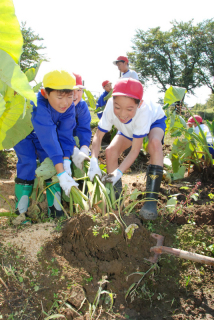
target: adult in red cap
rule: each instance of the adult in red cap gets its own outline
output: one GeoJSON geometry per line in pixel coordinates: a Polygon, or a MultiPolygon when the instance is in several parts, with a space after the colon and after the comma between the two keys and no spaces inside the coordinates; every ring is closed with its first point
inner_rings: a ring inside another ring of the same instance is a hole
{"type": "Polygon", "coordinates": [[[129,61],[127,57],[125,56],[119,56],[116,61],[113,61],[113,64],[117,65],[117,66],[119,70],[122,74],[121,78],[132,78],[138,80],[138,76],[136,72],[134,70],[130,70],[129,67],[129,61]]]}
{"type": "Polygon", "coordinates": [[[90,111],[89,111],[87,103],[82,99],[83,91],[84,88],[85,90],[85,86],[83,85],[82,78],[79,74],[73,73],[76,79],[76,86],[78,86],[78,90],[74,90],[74,96],[73,100],[75,107],[75,111],[76,125],[73,132],[74,137],[77,136],[79,140],[79,145],[81,153],[82,151],[85,155],[89,156],[89,151],[90,153],[89,147],[91,140],[91,138],[92,134],[90,125],[91,119],[90,111]]]}
{"type": "Polygon", "coordinates": [[[163,158],[162,143],[166,126],[165,122],[166,116],[161,106],[151,102],[145,102],[143,99],[143,87],[140,81],[130,78],[123,78],[118,81],[114,87],[112,97],[109,99],[102,116],[92,143],[92,156],[88,173],[91,182],[97,173],[101,178],[102,175],[98,165],[98,156],[100,149],[102,139],[106,132],[110,131],[113,125],[118,129],[117,134],[106,149],[106,156],[107,170],[108,174],[102,178],[102,182],[112,182],[115,189],[115,194],[118,199],[122,189],[122,183],[121,178],[124,172],[130,167],[137,157],[142,147],[144,137],[148,136],[149,140],[148,147],[148,151],[150,155],[150,163],[147,170],[146,197],[146,202],[140,212],[141,219],[154,220],[157,216],[157,200],[163,173],[163,158]],[[118,159],[121,153],[127,149],[131,147],[129,154],[119,166],[118,159]]]}
{"type": "Polygon", "coordinates": [[[101,119],[102,117],[103,111],[107,102],[107,99],[105,99],[106,97],[112,89],[112,83],[108,80],[106,80],[102,82],[102,86],[105,91],[101,94],[98,100],[96,105],[96,109],[100,108],[98,109],[101,111],[97,112],[97,114],[98,118],[101,119]]]}
{"type": "Polygon", "coordinates": [[[204,133],[206,137],[206,139],[209,149],[209,151],[212,156],[213,159],[214,157],[213,141],[213,137],[210,131],[209,130],[208,126],[202,123],[203,121],[202,117],[198,115],[194,115],[192,118],[192,116],[189,118],[187,123],[188,127],[193,127],[195,133],[199,135],[201,129],[204,133]],[[199,130],[199,126],[200,128],[199,130]]]}

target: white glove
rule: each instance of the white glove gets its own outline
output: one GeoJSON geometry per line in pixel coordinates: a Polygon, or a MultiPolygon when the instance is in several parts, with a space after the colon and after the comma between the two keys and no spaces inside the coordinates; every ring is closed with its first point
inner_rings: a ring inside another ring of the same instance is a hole
{"type": "Polygon", "coordinates": [[[89,156],[89,148],[86,146],[82,146],[80,149],[81,153],[82,152],[87,156],[89,156]]]}
{"type": "Polygon", "coordinates": [[[123,173],[118,169],[114,170],[113,172],[102,177],[102,179],[101,179],[104,184],[108,182],[113,183],[114,186],[118,180],[122,177],[123,173]]]}
{"type": "Polygon", "coordinates": [[[64,172],[57,175],[57,176],[59,180],[59,183],[61,187],[65,192],[65,193],[68,197],[70,194],[71,187],[76,186],[74,187],[78,187],[78,183],[75,182],[73,178],[69,176],[67,172],[64,172]]]}
{"type": "Polygon", "coordinates": [[[98,164],[98,159],[94,157],[92,157],[90,163],[89,169],[88,171],[88,175],[91,181],[93,181],[94,178],[96,174],[101,178],[102,176],[102,174],[98,164]]]}
{"type": "Polygon", "coordinates": [[[83,168],[84,160],[90,161],[90,159],[86,154],[82,152],[76,147],[75,146],[74,151],[72,157],[72,159],[76,167],[82,170],[83,168]]]}
{"type": "Polygon", "coordinates": [[[71,166],[71,160],[67,159],[64,159],[63,166],[64,169],[66,173],[70,176],[72,175],[71,166]]]}

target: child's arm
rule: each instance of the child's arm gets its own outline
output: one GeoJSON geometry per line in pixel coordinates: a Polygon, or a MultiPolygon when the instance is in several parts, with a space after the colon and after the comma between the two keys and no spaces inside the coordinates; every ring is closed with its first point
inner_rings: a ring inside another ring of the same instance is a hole
{"type": "Polygon", "coordinates": [[[102,175],[101,171],[98,164],[98,155],[100,150],[102,139],[105,133],[106,132],[103,132],[98,129],[97,130],[93,139],[92,146],[91,156],[90,166],[88,171],[88,175],[91,181],[93,181],[94,177],[96,174],[101,177],[102,175]]]}
{"type": "Polygon", "coordinates": [[[137,157],[140,151],[143,141],[143,137],[141,138],[133,138],[132,146],[131,150],[127,156],[118,168],[111,173],[110,173],[102,178],[102,182],[104,183],[109,182],[113,183],[114,186],[118,180],[122,177],[123,173],[124,172],[130,167],[137,157]]]}

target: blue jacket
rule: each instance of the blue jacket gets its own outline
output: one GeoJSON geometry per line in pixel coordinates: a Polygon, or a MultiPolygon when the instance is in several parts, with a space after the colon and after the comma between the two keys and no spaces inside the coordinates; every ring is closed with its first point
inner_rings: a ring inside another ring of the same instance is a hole
{"type": "Polygon", "coordinates": [[[107,101],[104,101],[104,99],[108,94],[110,92],[104,91],[99,98],[96,105],[96,110],[98,107],[102,107],[106,105],[107,101]]]}
{"type": "Polygon", "coordinates": [[[81,100],[75,107],[76,117],[76,126],[74,129],[73,135],[78,137],[79,139],[80,147],[84,145],[88,146],[89,147],[91,140],[92,133],[91,130],[90,126],[91,118],[90,111],[89,111],[87,103],[82,99],[81,100]]]}
{"type": "Polygon", "coordinates": [[[53,108],[51,106],[48,101],[44,98],[40,92],[39,92],[37,96],[37,107],[33,104],[32,118],[32,122],[34,129],[42,147],[56,166],[57,163],[63,163],[63,157],[69,157],[73,154],[73,150],[75,145],[75,141],[73,137],[73,130],[76,125],[75,114],[75,106],[73,102],[65,113],[60,113],[53,108]]]}

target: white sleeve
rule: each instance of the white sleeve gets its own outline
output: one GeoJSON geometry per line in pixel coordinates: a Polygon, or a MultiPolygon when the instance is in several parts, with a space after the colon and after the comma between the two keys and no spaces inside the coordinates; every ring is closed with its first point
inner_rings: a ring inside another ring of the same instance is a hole
{"type": "Polygon", "coordinates": [[[107,103],[105,109],[104,109],[102,117],[98,124],[98,128],[102,131],[106,132],[110,131],[113,125],[113,98],[110,98],[107,103]]]}
{"type": "Polygon", "coordinates": [[[133,74],[132,78],[137,79],[135,80],[139,80],[138,76],[136,72],[133,72],[133,74]]]}

